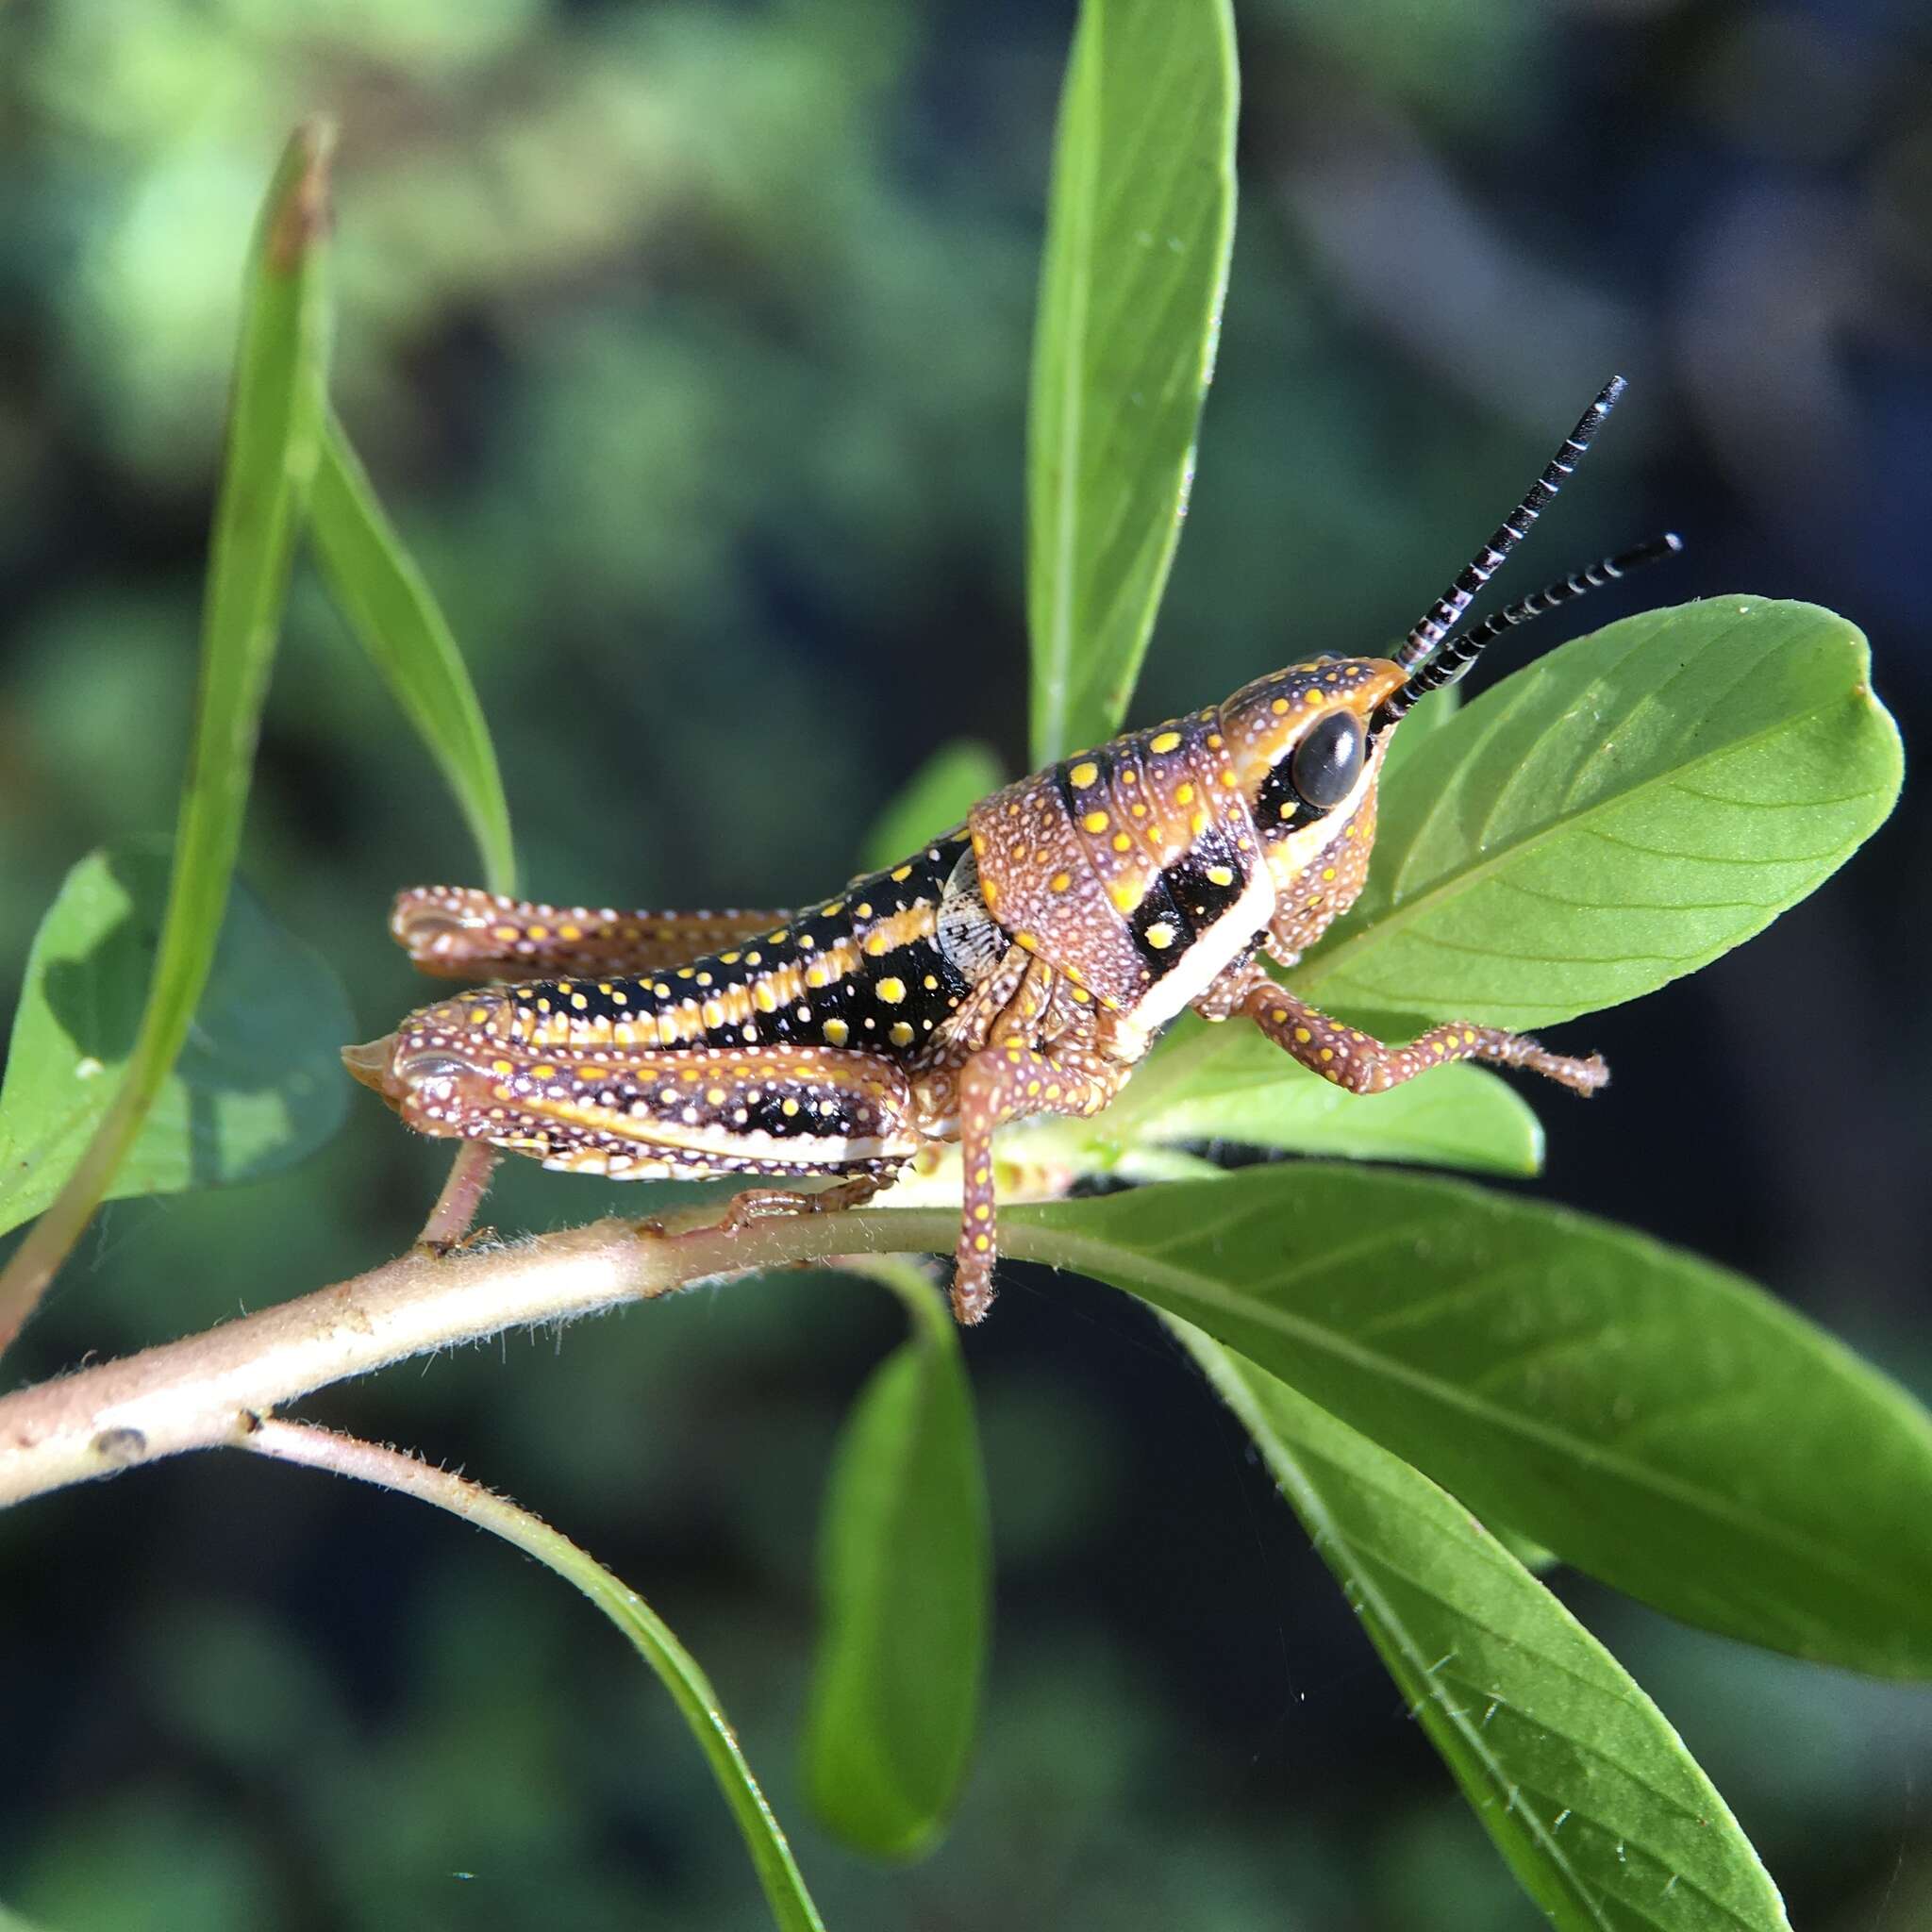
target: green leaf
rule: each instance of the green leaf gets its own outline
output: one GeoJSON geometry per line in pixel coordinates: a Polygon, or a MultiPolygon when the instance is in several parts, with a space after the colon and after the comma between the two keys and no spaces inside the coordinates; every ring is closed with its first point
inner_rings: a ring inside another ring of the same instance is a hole
{"type": "MultiPolygon", "coordinates": [[[[186,1044],[107,1190],[107,1199],[154,1194],[256,1178],[299,1162],[335,1132],[347,1105],[338,1049],[354,1026],[346,997],[325,960],[275,924],[239,882],[231,893],[209,975],[186,1044]]],[[[44,1208],[72,1171],[109,1106],[133,1047],[167,901],[169,857],[164,843],[92,854],[70,873],[34,940],[0,1091],[0,1233],[44,1208]]]]}
{"type": "Polygon", "coordinates": [[[568,1538],[529,1511],[456,1473],[430,1466],[414,1456],[308,1425],[269,1417],[237,1444],[254,1453],[363,1480],[430,1504],[502,1539],[575,1587],[623,1633],[663,1684],[691,1731],[741,1830],[779,1932],[824,1932],[786,1839],[705,1671],[647,1602],[568,1538]]]}
{"type": "Polygon", "coordinates": [[[224,468],[211,537],[195,723],[175,849],[175,869],[155,972],[137,1040],[112,1104],[63,1188],[0,1276],[0,1347],[11,1339],[106,1192],[168,1078],[208,982],[238,851],[260,716],[278,635],[296,537],[318,457],[325,405],[330,315],[327,281],[328,174],[333,130],[314,121],[298,129],[282,157],[256,231],[246,272],[224,468]]]}
{"type": "Polygon", "coordinates": [[[1398,789],[1409,782],[1397,776],[1409,760],[1421,753],[1426,741],[1450,724],[1461,708],[1462,689],[1458,686],[1450,686],[1429,693],[1416,703],[1384,750],[1381,776],[1382,796],[1386,799],[1392,789],[1398,789]]]}
{"type": "Polygon", "coordinates": [[[1370,1168],[1304,1164],[1003,1213],[1002,1248],[1107,1279],[1196,1324],[1430,1474],[1486,1520],[1507,1524],[1577,1566],[1687,1621],[1792,1654],[1885,1674],[1932,1676],[1932,1419],[1901,1390],[1816,1328],[1735,1275],[1628,1231],[1544,1205],[1370,1168]]]}
{"type": "Polygon", "coordinates": [[[1540,1171],[1543,1138],[1537,1116],[1514,1088],[1483,1068],[1442,1066],[1378,1096],[1355,1096],[1298,1066],[1254,1027],[1241,1023],[1211,1025],[1187,1015],[1113,1105],[1082,1129],[1087,1138],[1121,1148],[1222,1141],[1280,1151],[1423,1163],[1524,1175],[1540,1171]]]}
{"type": "Polygon", "coordinates": [[[955,1326],[934,1284],[908,1263],[877,1259],[859,1265],[898,1291],[911,1313],[911,1335],[873,1375],[846,1424],[828,1494],[820,1547],[824,1632],[817,1662],[805,1745],[805,1778],[814,1807],[828,1830],[859,1852],[881,1858],[913,1857],[931,1848],[964,1783],[977,1714],[990,1610],[987,1505],[968,1382],[955,1326]]]}
{"type": "Polygon", "coordinates": [[[1370,881],[1353,912],[1290,978],[1300,993],[1365,1019],[1464,1018],[1518,1028],[1550,1024],[1645,994],[1739,944],[1825,879],[1885,818],[1899,790],[1902,758],[1895,725],[1871,691],[1868,646],[1854,626],[1817,607],[1732,595],[1624,620],[1532,663],[1469,706],[1405,761],[1385,792],[1370,881]]]}
{"type": "Polygon", "coordinates": [[[863,842],[860,872],[881,871],[895,864],[964,819],[969,808],[1002,785],[1005,775],[992,749],[974,740],[957,740],[937,750],[885,808],[863,842]]]}
{"type": "Polygon", "coordinates": [[[1602,1646],[1461,1505],[1412,1468],[1185,1323],[1169,1324],[1254,1438],[1274,1478],[1362,1620],[1367,1634],[1489,1833],[1531,1897],[1564,1932],[1636,1926],[1680,1932],[1721,1926],[1769,1932],[1789,1925],[1777,1892],[1728,1807],[1654,1704],[1602,1646]]]}
{"type": "Polygon", "coordinates": [[[745,1841],[775,1924],[784,1932],[824,1932],[823,1924],[781,1827],[754,1774],[708,1674],[647,1602],[559,1533],[511,1505],[501,1509],[525,1520],[517,1524],[486,1510],[465,1510],[466,1517],[511,1541],[574,1585],[622,1631],[667,1689],[703,1752],[745,1841]]]}
{"type": "Polygon", "coordinates": [[[1042,765],[1117,730],[1132,692],[1179,533],[1192,474],[1199,414],[1211,374],[1232,242],[1237,74],[1229,0],[1084,0],[1061,99],[1034,349],[1028,424],[1028,587],[1034,761],[1042,765]]]}
{"type": "Polygon", "coordinates": [[[516,869],[508,806],[489,728],[458,644],[427,582],[387,517],[340,421],[332,415],[326,421],[309,511],[310,534],[334,597],[449,784],[481,856],[488,889],[508,895],[515,892],[516,869]]]}

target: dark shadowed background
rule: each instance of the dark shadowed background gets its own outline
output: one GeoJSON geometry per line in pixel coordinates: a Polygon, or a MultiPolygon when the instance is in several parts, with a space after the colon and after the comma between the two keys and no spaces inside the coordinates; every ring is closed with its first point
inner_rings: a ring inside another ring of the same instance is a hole
{"type": "MultiPolygon", "coordinates": [[[[968,731],[1024,757],[1023,403],[1050,135],[1072,0],[16,0],[0,19],[0,970],[8,1008],[34,924],[68,866],[99,841],[173,820],[239,270],[253,211],[288,125],[313,108],[339,117],[340,407],[461,638],[499,740],[531,891],[606,903],[790,903],[843,878],[869,819],[940,741],[968,731]]],[[[1690,552],[1600,609],[1740,590],[1825,602],[1861,625],[1910,746],[1931,711],[1932,30],[1908,2],[1242,0],[1244,204],[1191,520],[1135,714],[1149,720],[1316,650],[1373,651],[1407,627],[1614,369],[1633,391],[1509,581],[1518,590],[1658,527],[1681,529],[1690,552]]],[[[812,1523],[842,1407],[903,1324],[877,1288],[821,1274],[764,1280],[391,1373],[304,1411],[459,1464],[555,1520],[651,1598],[710,1669],[836,1926],[1506,1929],[1536,1924],[1232,1424],[1149,1317],[1110,1291],[1011,1266],[995,1320],[973,1337],[1001,1570],[984,1752],[952,1840],[924,1867],[878,1875],[812,1831],[792,1772],[813,1620],[812,1523]]],[[[294,1471],[207,1457],[22,1507],[0,1524],[0,1896],[60,1932],[128,1927],[758,1926],[763,1912],[739,1841],[665,1696],[611,1631],[553,1577],[442,1517],[294,1471]]],[[[1895,820],[1817,897],[1699,977],[1561,1034],[1613,1059],[1618,1083],[1589,1108],[1541,1089],[1551,1193],[1741,1267],[1926,1391],[1932,823],[1910,785],[1895,820]]],[[[1807,1926],[1888,1932],[1932,1924],[1932,1695],[1767,1658],[1565,1578],[1560,1589],[1655,1694],[1731,1801],[1807,1926]]],[[[274,913],[329,955],[372,1035],[422,997],[382,931],[397,886],[474,874],[458,814],[311,577],[302,577],[269,711],[244,870],[274,913]]],[[[359,1095],[340,1139],[300,1172],[245,1189],[108,1208],[6,1373],[11,1382],[198,1327],[366,1267],[408,1241],[447,1162],[359,1095]]],[[[580,1221],[641,1194],[519,1168],[491,1204],[505,1230],[580,1221]]]]}

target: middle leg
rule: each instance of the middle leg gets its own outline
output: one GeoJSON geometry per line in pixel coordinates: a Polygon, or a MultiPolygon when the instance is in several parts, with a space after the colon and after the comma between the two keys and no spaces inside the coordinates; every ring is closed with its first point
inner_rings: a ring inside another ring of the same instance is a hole
{"type": "Polygon", "coordinates": [[[993,1300],[992,1274],[997,1252],[991,1138],[996,1128],[1016,1117],[1043,1113],[1087,1117],[1103,1109],[1116,1095],[1130,1070],[1088,1051],[1058,1042],[1043,1051],[1018,1044],[990,1045],[973,1056],[960,1071],[958,1091],[963,1186],[962,1215],[951,1299],[957,1320],[964,1326],[983,1321],[993,1300]]]}

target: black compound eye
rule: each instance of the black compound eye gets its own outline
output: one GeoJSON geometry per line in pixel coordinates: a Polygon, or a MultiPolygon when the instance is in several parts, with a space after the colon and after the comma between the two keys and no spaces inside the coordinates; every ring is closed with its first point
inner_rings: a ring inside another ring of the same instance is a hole
{"type": "Polygon", "coordinates": [[[1296,793],[1310,808],[1326,811],[1340,804],[1351,791],[1361,771],[1364,741],[1360,724],[1353,714],[1338,711],[1322,718],[1306,735],[1291,755],[1291,778],[1296,793]]]}

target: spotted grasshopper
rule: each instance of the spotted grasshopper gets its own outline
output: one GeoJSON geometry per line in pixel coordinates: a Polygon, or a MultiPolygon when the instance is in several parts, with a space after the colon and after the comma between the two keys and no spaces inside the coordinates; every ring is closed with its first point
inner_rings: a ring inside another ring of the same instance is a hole
{"type": "Polygon", "coordinates": [[[1391,658],[1318,658],[1263,676],[1214,707],[1080,753],[987,797],[957,826],[901,862],[797,911],[641,912],[546,907],[462,889],[418,888],[398,899],[391,929],[425,972],[492,983],[418,1010],[385,1039],[345,1051],[345,1062],[418,1132],[489,1142],[559,1169],[619,1177],[827,1176],[835,1185],[815,1194],[765,1189],[739,1197],[739,1213],[853,1206],[886,1187],[931,1142],[960,1141],[964,1197],[952,1302],[960,1323],[978,1322],[991,1305],[996,1241],[991,1137],[1002,1124],[1032,1114],[1091,1115],[1107,1106],[1180,1010],[1252,1023],[1300,1064],[1352,1091],[1373,1094],[1446,1061],[1473,1058],[1531,1069],[1587,1095],[1608,1077],[1601,1058],[1569,1058],[1497,1028],[1452,1022],[1395,1047],[1316,1011],[1288,991],[1262,961],[1291,967],[1360,892],[1371,857],[1381,764],[1397,725],[1420,696],[1458,678],[1487,642],[1522,622],[1678,548],[1668,536],[1569,576],[1462,633],[1454,625],[1567,477],[1624,388],[1608,384],[1525,496],[1391,658]]]}

